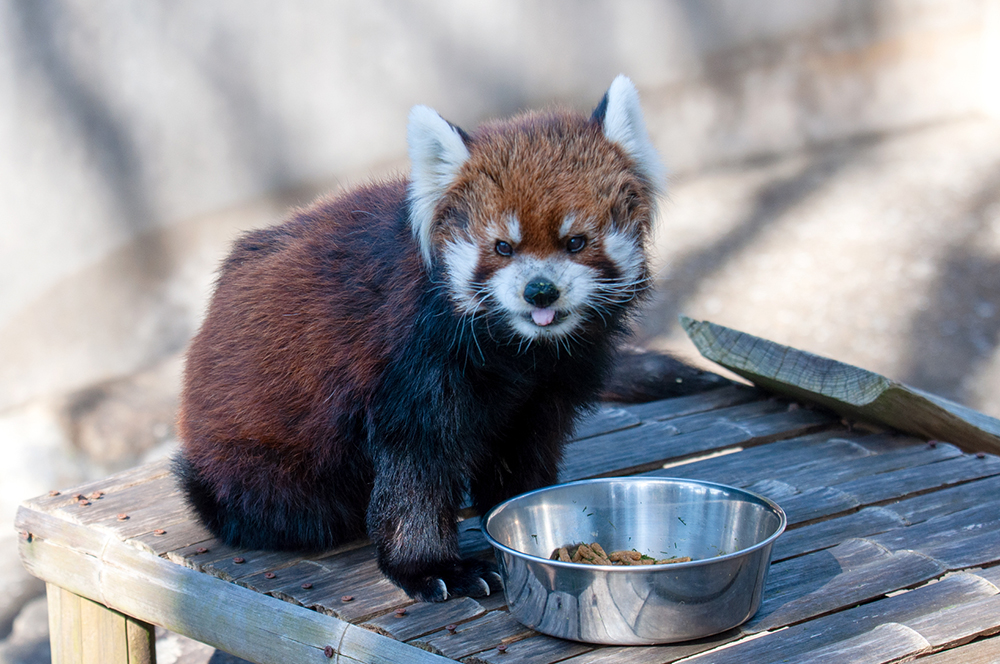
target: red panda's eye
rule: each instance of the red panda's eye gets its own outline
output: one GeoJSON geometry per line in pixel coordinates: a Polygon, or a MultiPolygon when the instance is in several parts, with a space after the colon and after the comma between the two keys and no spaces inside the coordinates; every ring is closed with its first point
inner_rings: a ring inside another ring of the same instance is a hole
{"type": "Polygon", "coordinates": [[[513,248],[507,241],[498,240],[495,246],[495,250],[499,255],[507,257],[511,256],[513,253],[513,248]]]}
{"type": "Polygon", "coordinates": [[[572,236],[567,242],[567,250],[571,253],[576,253],[580,251],[585,247],[586,243],[586,238],[583,236],[572,236]]]}

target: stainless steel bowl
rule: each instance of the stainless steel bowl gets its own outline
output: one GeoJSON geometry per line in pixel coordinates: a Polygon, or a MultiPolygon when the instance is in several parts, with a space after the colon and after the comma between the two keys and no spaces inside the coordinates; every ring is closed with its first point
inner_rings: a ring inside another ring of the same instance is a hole
{"type": "Polygon", "coordinates": [[[573,482],[519,495],[493,508],[484,519],[486,538],[495,548],[510,613],[522,623],[542,633],[573,640],[606,644],[656,644],[699,638],[725,631],[748,620],[759,608],[773,543],[786,526],[786,515],[773,501],[744,490],[707,482],[665,478],[610,478],[573,482]],[[599,566],[550,560],[551,552],[566,544],[597,541],[608,551],[633,549],[658,559],[690,555],[691,562],[640,566],[599,566]]]}

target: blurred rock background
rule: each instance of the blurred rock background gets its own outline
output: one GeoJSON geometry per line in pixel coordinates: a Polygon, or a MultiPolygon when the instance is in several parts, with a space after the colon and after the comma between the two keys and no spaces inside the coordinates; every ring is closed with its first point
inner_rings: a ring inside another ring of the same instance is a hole
{"type": "MultiPolygon", "coordinates": [[[[184,346],[199,325],[217,265],[238,232],[278,221],[288,207],[364,180],[405,170],[405,123],[410,106],[427,103],[460,126],[556,102],[589,112],[617,73],[628,73],[639,87],[651,135],[672,172],[656,242],[657,294],[636,332],[640,343],[693,354],[675,321],[678,313],[704,318],[874,370],[1000,417],[1000,0],[680,0],[424,2],[323,0],[182,2],[103,0],[0,0],[0,455],[0,523],[11,524],[19,500],[169,453],[175,444],[173,422],[184,346]]],[[[0,534],[0,663],[48,661],[42,585],[21,571],[10,527],[0,534]]],[[[163,634],[159,662],[223,662],[224,656],[163,634]]]]}

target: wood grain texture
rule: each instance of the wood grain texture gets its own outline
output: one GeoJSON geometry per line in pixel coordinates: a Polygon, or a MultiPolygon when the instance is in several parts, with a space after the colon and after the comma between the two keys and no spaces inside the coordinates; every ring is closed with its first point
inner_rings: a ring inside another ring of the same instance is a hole
{"type": "MultiPolygon", "coordinates": [[[[958,446],[902,434],[845,427],[838,417],[748,388],[734,385],[704,394],[633,406],[609,405],[580,431],[588,434],[568,446],[564,477],[639,473],[707,480],[743,487],[775,499],[789,515],[789,529],[777,542],[762,607],[748,624],[721,635],[689,643],[640,648],[593,646],[543,637],[508,616],[502,594],[479,599],[457,598],[442,604],[415,604],[380,574],[370,542],[358,541],[318,555],[237,550],[216,541],[193,519],[162,461],[74,489],[26,501],[16,518],[22,557],[29,570],[64,588],[49,587],[50,616],[54,661],[82,661],[84,651],[112,660],[135,650],[132,639],[153,643],[131,614],[258,662],[327,661],[321,649],[329,644],[341,661],[443,661],[432,653],[470,662],[662,663],[691,657],[693,662],[820,661],[930,661],[960,650],[987,659],[1000,629],[1000,518],[994,514],[1000,487],[1000,458],[965,454],[958,446]],[[98,627],[83,634],[84,620],[98,627]],[[86,491],[90,505],[75,499],[86,491]]],[[[463,553],[490,557],[475,517],[459,523],[463,553]]]]}
{"type": "Polygon", "coordinates": [[[744,628],[744,632],[751,633],[775,629],[876,598],[891,592],[914,586],[939,576],[945,571],[945,567],[931,557],[910,551],[891,552],[867,540],[852,539],[830,549],[814,553],[772,566],[769,578],[766,598],[759,611],[744,628]]]}
{"type": "Polygon", "coordinates": [[[573,439],[577,440],[633,427],[641,424],[641,419],[623,408],[607,404],[603,404],[597,411],[584,417],[576,426],[574,430],[573,439]]]}
{"type": "Polygon", "coordinates": [[[48,583],[49,629],[53,664],[155,664],[154,634],[152,625],[129,617],[95,602],[48,583]]]}
{"type": "Polygon", "coordinates": [[[667,460],[678,459],[740,445],[751,446],[794,437],[835,424],[836,420],[823,413],[801,409],[789,411],[787,402],[758,402],[746,406],[736,406],[711,415],[699,414],[667,421],[651,421],[630,429],[590,438],[567,445],[560,469],[560,482],[590,477],[631,474],[659,467],[667,460]]]}
{"type": "Polygon", "coordinates": [[[626,646],[600,647],[583,654],[564,660],[568,664],[662,664],[678,661],[693,655],[711,650],[740,638],[741,632],[736,628],[713,636],[681,643],[656,646],[626,646]]]}
{"type": "Polygon", "coordinates": [[[615,404],[642,420],[666,420],[698,413],[711,411],[751,402],[767,400],[770,395],[752,386],[735,384],[698,394],[632,405],[615,404]]]}
{"type": "Polygon", "coordinates": [[[38,522],[35,537],[21,547],[23,559],[31,572],[49,582],[132,616],[142,616],[147,620],[254,662],[281,662],[318,660],[326,646],[333,647],[344,661],[353,661],[426,662],[442,661],[439,657],[409,647],[394,640],[328,616],[266,596],[151,555],[109,537],[97,554],[61,546],[57,529],[46,529],[38,522]]]}
{"type": "Polygon", "coordinates": [[[937,583],[925,585],[905,593],[884,598],[794,625],[779,631],[768,632],[756,639],[740,641],[722,650],[712,651],[690,658],[691,664],[744,664],[751,662],[810,661],[811,653],[843,641],[862,635],[883,624],[897,623],[912,628],[912,623],[943,610],[960,611],[964,607],[997,594],[997,587],[971,574],[957,574],[943,578],[937,583]]]}
{"type": "Polygon", "coordinates": [[[504,612],[495,611],[483,617],[458,626],[454,632],[442,630],[410,642],[420,647],[456,660],[463,659],[473,654],[496,648],[500,644],[508,645],[515,641],[531,636],[534,632],[516,621],[504,612]]]}
{"type": "Polygon", "coordinates": [[[88,664],[128,664],[128,643],[126,633],[126,621],[124,616],[90,600],[81,597],[81,610],[83,663],[88,664]]]}
{"type": "Polygon", "coordinates": [[[708,322],[682,317],[680,323],[702,355],[746,378],[762,388],[823,405],[848,418],[868,420],[920,436],[959,444],[967,449],[1000,452],[1000,421],[950,401],[894,381],[875,373],[708,322]]]}
{"type": "Polygon", "coordinates": [[[995,664],[1000,661],[1000,635],[980,640],[952,649],[936,653],[918,660],[920,664],[995,664]]]}
{"type": "Polygon", "coordinates": [[[48,583],[46,587],[51,656],[52,664],[80,664],[82,660],[82,629],[81,602],[82,598],[52,583],[48,583]]]}
{"type": "Polygon", "coordinates": [[[401,616],[394,611],[377,616],[366,621],[363,626],[402,641],[406,641],[444,629],[449,625],[458,625],[486,614],[481,604],[472,598],[460,597],[444,603],[417,603],[406,607],[406,613],[401,616]]]}
{"type": "Polygon", "coordinates": [[[155,664],[155,634],[153,626],[146,622],[137,620],[129,616],[125,616],[126,620],[126,636],[128,652],[128,664],[155,664]]]}
{"type": "Polygon", "coordinates": [[[504,646],[503,650],[496,648],[483,651],[464,659],[465,664],[548,664],[552,662],[564,660],[568,657],[593,650],[594,646],[578,642],[564,640],[541,635],[536,635],[504,646]]]}
{"type": "Polygon", "coordinates": [[[907,526],[907,522],[894,511],[880,506],[862,508],[857,512],[847,514],[841,517],[824,520],[786,532],[776,541],[772,551],[772,561],[776,562],[834,546],[851,538],[860,538],[907,526]]]}
{"type": "Polygon", "coordinates": [[[920,633],[909,627],[895,623],[883,623],[864,633],[819,648],[808,653],[808,661],[812,664],[844,664],[850,662],[863,662],[875,664],[886,662],[894,662],[919,653],[930,651],[931,645],[920,633]]]}

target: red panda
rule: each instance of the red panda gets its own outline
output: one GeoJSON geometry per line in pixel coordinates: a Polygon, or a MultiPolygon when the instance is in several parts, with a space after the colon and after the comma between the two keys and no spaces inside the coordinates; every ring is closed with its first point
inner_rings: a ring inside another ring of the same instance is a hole
{"type": "Polygon", "coordinates": [[[467,493],[481,513],[503,499],[556,481],[561,448],[579,415],[594,404],[630,317],[650,282],[646,254],[662,174],[660,163],[647,135],[636,91],[629,78],[618,76],[590,117],[564,111],[530,112],[465,133],[425,106],[411,110],[407,137],[412,168],[409,178],[368,185],[293,212],[285,223],[243,235],[223,264],[206,318],[188,351],[179,421],[182,447],[174,466],[191,506],[215,535],[233,546],[270,549],[323,549],[367,534],[374,544],[382,573],[416,599],[438,601],[454,595],[481,596],[499,588],[499,578],[487,563],[459,558],[455,519],[467,493]]]}

